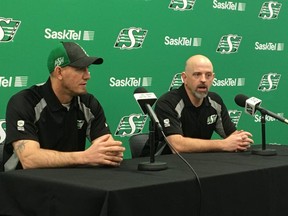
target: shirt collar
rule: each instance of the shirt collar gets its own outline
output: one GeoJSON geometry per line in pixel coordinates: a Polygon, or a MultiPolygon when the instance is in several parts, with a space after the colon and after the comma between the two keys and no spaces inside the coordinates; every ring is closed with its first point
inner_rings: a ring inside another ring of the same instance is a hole
{"type": "MultiPolygon", "coordinates": [[[[52,86],[50,78],[48,78],[48,79],[44,85],[42,87],[42,94],[47,103],[47,107],[48,106],[50,110],[55,111],[62,110],[60,109],[65,109],[67,110],[61,103],[55,94],[52,88],[52,86]]],[[[77,102],[76,99],[76,97],[73,97],[73,98],[70,105],[70,109],[73,107],[75,107],[77,102]]]]}

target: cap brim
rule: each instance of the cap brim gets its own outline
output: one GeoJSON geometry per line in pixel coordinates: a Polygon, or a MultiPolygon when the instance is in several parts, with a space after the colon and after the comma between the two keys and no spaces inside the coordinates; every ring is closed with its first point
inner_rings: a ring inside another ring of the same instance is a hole
{"type": "Polygon", "coordinates": [[[72,63],[68,64],[70,66],[79,68],[91,66],[89,65],[94,64],[101,64],[103,63],[103,59],[98,57],[84,57],[80,59],[79,59],[76,61],[72,63]]]}

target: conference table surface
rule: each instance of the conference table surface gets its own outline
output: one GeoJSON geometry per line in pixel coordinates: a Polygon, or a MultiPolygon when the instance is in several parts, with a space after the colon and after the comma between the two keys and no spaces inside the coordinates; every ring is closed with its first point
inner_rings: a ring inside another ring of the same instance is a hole
{"type": "Polygon", "coordinates": [[[271,156],[251,155],[251,151],[227,153],[220,152],[214,153],[201,153],[181,154],[194,169],[189,168],[177,155],[165,155],[156,157],[156,162],[167,162],[168,169],[160,171],[137,171],[138,164],[149,160],[149,158],[125,159],[119,168],[101,167],[85,167],[18,170],[0,173],[0,215],[27,216],[37,215],[42,216],[80,216],[153,216],[171,215],[183,216],[187,215],[194,216],[258,216],[288,216],[288,146],[273,145],[268,147],[277,150],[277,155],[271,156]]]}

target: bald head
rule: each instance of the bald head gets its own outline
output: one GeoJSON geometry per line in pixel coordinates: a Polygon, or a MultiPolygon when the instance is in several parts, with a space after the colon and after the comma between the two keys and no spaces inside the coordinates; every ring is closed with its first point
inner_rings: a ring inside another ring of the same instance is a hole
{"type": "Polygon", "coordinates": [[[209,72],[213,72],[213,66],[211,62],[206,56],[202,55],[193,55],[195,56],[191,56],[186,62],[185,71],[188,72],[195,72],[195,68],[198,68],[203,66],[208,67],[206,66],[210,67],[211,71],[209,72]]]}

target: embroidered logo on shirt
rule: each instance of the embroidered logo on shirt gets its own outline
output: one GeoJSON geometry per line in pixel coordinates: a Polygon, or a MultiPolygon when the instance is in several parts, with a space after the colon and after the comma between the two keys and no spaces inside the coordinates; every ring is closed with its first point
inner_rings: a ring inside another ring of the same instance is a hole
{"type": "Polygon", "coordinates": [[[24,130],[25,121],[23,120],[18,120],[17,123],[17,130],[20,131],[24,131],[25,129],[24,130]]]}
{"type": "Polygon", "coordinates": [[[77,129],[81,129],[82,128],[84,124],[84,120],[77,120],[77,129]]]}
{"type": "Polygon", "coordinates": [[[212,115],[207,118],[207,125],[208,125],[212,124],[216,122],[217,116],[216,114],[212,115]]]}
{"type": "Polygon", "coordinates": [[[170,125],[170,120],[169,119],[165,119],[163,120],[164,126],[165,127],[169,127],[170,125]]]}

